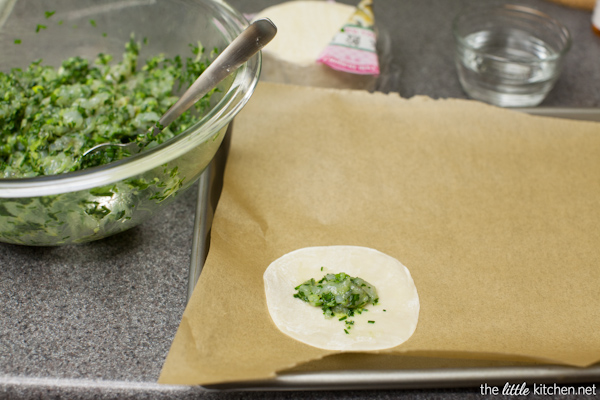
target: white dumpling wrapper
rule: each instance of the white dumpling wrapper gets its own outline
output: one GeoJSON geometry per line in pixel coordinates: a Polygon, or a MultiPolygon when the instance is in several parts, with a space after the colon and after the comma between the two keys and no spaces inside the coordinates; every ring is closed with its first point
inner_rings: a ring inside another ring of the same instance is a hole
{"type": "Polygon", "coordinates": [[[262,50],[263,54],[297,65],[314,65],[321,53],[352,15],[356,11],[355,7],[345,4],[320,1],[304,1],[299,0],[281,3],[264,9],[254,16],[254,20],[261,18],[269,18],[278,28],[277,36],[262,50]]]}
{"type": "Polygon", "coordinates": [[[270,264],[263,275],[268,310],[273,321],[281,332],[301,342],[321,349],[353,351],[380,350],[395,347],[408,340],[414,332],[417,326],[420,306],[417,290],[409,270],[395,258],[370,248],[354,246],[324,246],[303,248],[284,255],[270,264]],[[297,292],[294,288],[312,278],[319,281],[325,274],[344,272],[353,277],[359,277],[375,286],[379,296],[379,305],[368,305],[368,311],[350,318],[355,321],[348,334],[344,333],[345,323],[337,318],[325,318],[321,309],[292,296],[297,292]],[[372,325],[369,321],[376,321],[372,325]]]}

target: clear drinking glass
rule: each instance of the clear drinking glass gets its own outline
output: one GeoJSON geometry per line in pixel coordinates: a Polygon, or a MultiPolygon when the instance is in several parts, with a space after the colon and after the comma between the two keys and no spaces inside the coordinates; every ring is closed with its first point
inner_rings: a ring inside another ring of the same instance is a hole
{"type": "Polygon", "coordinates": [[[504,107],[530,107],[540,104],[554,85],[562,69],[564,59],[571,45],[571,37],[568,29],[559,22],[544,13],[527,7],[511,5],[495,5],[470,8],[460,13],[453,21],[453,32],[456,44],[455,53],[455,61],[461,86],[471,98],[504,107]]]}

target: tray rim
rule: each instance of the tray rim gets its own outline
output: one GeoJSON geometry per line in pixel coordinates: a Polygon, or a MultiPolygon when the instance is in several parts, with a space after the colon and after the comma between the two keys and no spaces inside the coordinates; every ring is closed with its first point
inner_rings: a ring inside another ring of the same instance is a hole
{"type": "Polygon", "coordinates": [[[294,373],[283,373],[271,379],[252,381],[231,382],[211,385],[203,385],[207,389],[233,391],[249,391],[315,390],[420,389],[475,388],[485,384],[492,386],[501,386],[507,383],[526,384],[530,386],[534,384],[582,384],[596,382],[600,379],[600,365],[585,368],[550,366],[515,367],[459,368],[420,369],[408,370],[381,370],[325,371],[294,373]]]}

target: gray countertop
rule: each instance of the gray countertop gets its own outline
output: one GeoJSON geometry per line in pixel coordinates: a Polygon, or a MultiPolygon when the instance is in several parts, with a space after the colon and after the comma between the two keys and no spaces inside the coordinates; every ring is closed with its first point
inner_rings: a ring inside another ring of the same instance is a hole
{"type": "MultiPolygon", "coordinates": [[[[162,386],[155,383],[185,308],[188,270],[190,261],[197,193],[197,184],[164,211],[139,227],[106,239],[83,245],[51,248],[26,247],[0,243],[0,398],[179,398],[225,398],[284,399],[298,397],[308,399],[337,398],[480,398],[480,388],[359,391],[251,392],[216,392],[197,387],[162,386]]],[[[400,92],[403,97],[426,95],[435,98],[466,98],[460,87],[453,64],[453,40],[450,31],[451,18],[461,7],[477,0],[380,0],[375,2],[376,21],[382,33],[389,36],[391,57],[378,89],[388,92],[400,92]]],[[[541,0],[520,0],[519,4],[526,4],[550,14],[565,24],[573,34],[573,45],[562,74],[554,89],[541,105],[547,107],[596,107],[600,105],[600,37],[595,37],[590,28],[590,12],[568,8],[541,0]]],[[[231,0],[230,4],[245,13],[252,13],[279,2],[272,0],[231,0]]],[[[359,0],[343,2],[355,5],[359,0]]]]}

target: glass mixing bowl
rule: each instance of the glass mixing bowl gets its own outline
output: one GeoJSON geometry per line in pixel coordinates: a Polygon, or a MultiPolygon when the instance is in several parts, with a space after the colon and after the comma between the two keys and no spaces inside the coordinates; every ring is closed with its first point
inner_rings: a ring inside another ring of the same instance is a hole
{"type": "MultiPolygon", "coordinates": [[[[220,85],[219,91],[212,96],[209,110],[188,129],[155,148],[103,166],[57,175],[15,179],[0,179],[0,241],[28,245],[59,245],[92,241],[123,231],[141,223],[162,208],[195,182],[214,156],[225,134],[228,125],[249,99],[258,81],[261,59],[258,53],[220,85]]],[[[77,55],[94,60],[99,53],[113,54],[117,62],[131,34],[148,40],[140,54],[140,60],[162,53],[170,57],[178,55],[191,57],[190,44],[200,43],[206,49],[224,49],[248,24],[241,14],[221,1],[201,0],[30,0],[24,1],[9,0],[0,5],[0,70],[6,72],[15,67],[23,68],[41,57],[44,64],[58,66],[66,58],[77,55]]]]}

